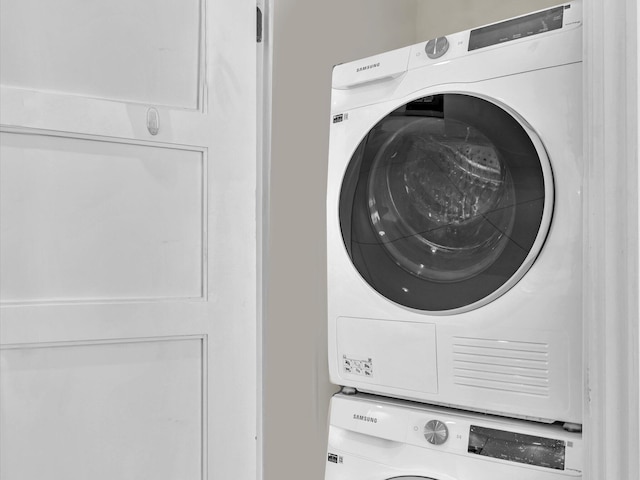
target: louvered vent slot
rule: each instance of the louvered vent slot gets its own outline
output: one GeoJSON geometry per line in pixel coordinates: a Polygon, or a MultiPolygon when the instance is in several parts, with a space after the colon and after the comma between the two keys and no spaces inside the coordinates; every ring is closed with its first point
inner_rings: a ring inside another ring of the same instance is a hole
{"type": "Polygon", "coordinates": [[[458,385],[545,397],[549,397],[549,345],[545,343],[540,343],[460,337],[454,337],[453,354],[454,358],[453,367],[454,383],[458,385]]]}

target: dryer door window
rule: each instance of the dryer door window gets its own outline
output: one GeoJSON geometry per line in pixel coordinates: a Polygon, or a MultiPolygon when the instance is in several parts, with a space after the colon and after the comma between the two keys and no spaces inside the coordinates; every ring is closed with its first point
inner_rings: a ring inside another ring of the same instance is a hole
{"type": "Polygon", "coordinates": [[[434,312],[451,313],[478,307],[494,299],[516,283],[533,262],[545,238],[551,216],[553,193],[551,170],[542,143],[512,115],[498,105],[480,98],[461,94],[441,94],[418,99],[389,114],[373,127],[357,148],[346,171],[340,198],[340,223],[346,248],[355,266],[366,281],[385,297],[407,307],[434,312]]]}

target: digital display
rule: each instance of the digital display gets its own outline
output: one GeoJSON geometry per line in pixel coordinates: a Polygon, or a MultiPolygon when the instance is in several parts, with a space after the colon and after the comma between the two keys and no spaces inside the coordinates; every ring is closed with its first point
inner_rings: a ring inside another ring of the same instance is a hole
{"type": "Polygon", "coordinates": [[[565,450],[566,446],[564,441],[482,427],[471,425],[470,430],[468,452],[473,454],[520,463],[560,470],[565,470],[565,450]]]}
{"type": "Polygon", "coordinates": [[[562,28],[563,24],[563,17],[565,5],[544,11],[513,19],[500,23],[479,28],[471,31],[468,49],[470,51],[493,45],[510,41],[562,28]]]}

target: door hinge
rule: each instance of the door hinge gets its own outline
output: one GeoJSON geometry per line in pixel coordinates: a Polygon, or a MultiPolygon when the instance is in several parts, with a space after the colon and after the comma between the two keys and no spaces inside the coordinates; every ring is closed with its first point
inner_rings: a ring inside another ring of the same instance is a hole
{"type": "Polygon", "coordinates": [[[261,43],[262,42],[263,34],[263,16],[261,8],[257,5],[257,35],[256,39],[257,43],[261,43]]]}

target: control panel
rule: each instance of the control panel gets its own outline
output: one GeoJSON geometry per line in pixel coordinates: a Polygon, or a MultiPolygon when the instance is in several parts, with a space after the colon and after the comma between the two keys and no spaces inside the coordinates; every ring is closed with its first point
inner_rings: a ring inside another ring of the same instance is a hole
{"type": "Polygon", "coordinates": [[[580,433],[568,432],[559,425],[551,425],[452,410],[440,407],[419,405],[411,402],[381,400],[366,394],[349,395],[336,395],[332,401],[331,425],[350,431],[389,441],[470,457],[482,457],[487,460],[524,465],[556,472],[561,471],[571,476],[580,476],[582,468],[582,437],[580,433]]]}
{"type": "Polygon", "coordinates": [[[469,433],[468,452],[477,455],[514,462],[559,470],[565,469],[567,447],[574,447],[570,441],[491,428],[471,424],[469,433]]]}
{"type": "Polygon", "coordinates": [[[507,21],[475,29],[470,32],[468,50],[470,51],[531,36],[540,34],[563,28],[564,11],[570,9],[572,5],[564,5],[547,10],[512,19],[507,21]]]}
{"type": "Polygon", "coordinates": [[[581,2],[571,2],[559,6],[525,15],[497,23],[432,39],[414,46],[410,55],[409,64],[409,69],[424,65],[435,64],[506,43],[531,38],[545,34],[551,34],[557,31],[571,29],[582,24],[581,2]]]}

